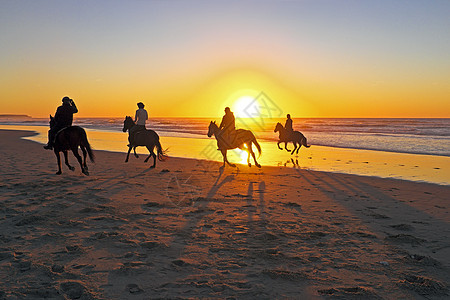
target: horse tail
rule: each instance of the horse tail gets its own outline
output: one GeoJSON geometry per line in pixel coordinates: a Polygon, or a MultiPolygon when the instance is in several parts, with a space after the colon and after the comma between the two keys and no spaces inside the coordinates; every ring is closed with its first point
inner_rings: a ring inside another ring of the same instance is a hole
{"type": "Polygon", "coordinates": [[[158,160],[163,161],[167,160],[168,158],[166,151],[163,150],[160,142],[159,139],[155,142],[157,149],[157,154],[158,160]]]}
{"type": "Polygon", "coordinates": [[[256,137],[253,137],[253,138],[252,142],[254,143],[258,151],[258,157],[260,156],[262,152],[260,144],[257,142],[256,137]]]}
{"type": "Polygon", "coordinates": [[[94,162],[95,160],[95,156],[89,143],[87,137],[87,135],[84,129],[82,129],[82,143],[85,147],[86,149],[91,162],[94,162]]]}
{"type": "Polygon", "coordinates": [[[311,145],[307,145],[307,138],[303,136],[302,143],[302,145],[306,147],[307,148],[311,147],[309,146],[311,145]]]}

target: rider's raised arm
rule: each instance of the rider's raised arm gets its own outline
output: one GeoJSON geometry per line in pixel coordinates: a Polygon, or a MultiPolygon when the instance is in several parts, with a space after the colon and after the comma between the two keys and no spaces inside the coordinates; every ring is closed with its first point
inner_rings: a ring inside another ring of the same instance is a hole
{"type": "Polygon", "coordinates": [[[77,113],[78,111],[77,107],[74,101],[72,100],[71,99],[71,104],[73,113],[77,113]]]}

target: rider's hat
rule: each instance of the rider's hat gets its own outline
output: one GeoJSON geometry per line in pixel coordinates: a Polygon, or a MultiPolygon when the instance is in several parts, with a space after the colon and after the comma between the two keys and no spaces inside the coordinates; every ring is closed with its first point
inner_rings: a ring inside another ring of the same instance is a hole
{"type": "Polygon", "coordinates": [[[62,102],[64,103],[65,102],[70,102],[71,99],[68,97],[66,96],[62,98],[62,102]]]}
{"type": "Polygon", "coordinates": [[[142,107],[143,109],[144,105],[142,102],[138,102],[137,105],[138,107],[142,107]]]}

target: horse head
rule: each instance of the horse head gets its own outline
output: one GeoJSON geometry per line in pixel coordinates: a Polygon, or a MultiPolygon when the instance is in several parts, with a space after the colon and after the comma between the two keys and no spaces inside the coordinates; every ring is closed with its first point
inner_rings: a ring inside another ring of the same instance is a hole
{"type": "Polygon", "coordinates": [[[210,137],[217,132],[218,128],[218,126],[217,126],[215,121],[211,121],[209,126],[208,129],[208,137],[210,137]]]}
{"type": "Polygon", "coordinates": [[[50,128],[53,128],[56,124],[55,118],[51,115],[50,116],[50,120],[49,122],[50,128]]]}
{"type": "Polygon", "coordinates": [[[125,132],[133,127],[135,124],[131,117],[130,116],[126,116],[126,119],[125,117],[124,123],[123,132],[125,132]]]}
{"type": "Polygon", "coordinates": [[[275,127],[274,132],[280,131],[281,132],[284,128],[282,124],[278,122],[275,127]]]}

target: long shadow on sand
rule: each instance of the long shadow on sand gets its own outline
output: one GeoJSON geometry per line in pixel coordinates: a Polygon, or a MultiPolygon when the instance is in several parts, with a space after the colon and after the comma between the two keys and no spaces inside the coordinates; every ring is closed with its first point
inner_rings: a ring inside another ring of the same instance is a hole
{"type": "MultiPolygon", "coordinates": [[[[450,232],[449,224],[441,220],[411,206],[387,194],[380,189],[366,183],[357,176],[351,176],[351,181],[343,180],[341,176],[336,176],[332,173],[320,173],[327,177],[319,176],[314,171],[295,170],[300,177],[316,188],[333,202],[337,203],[354,215],[376,235],[366,234],[380,245],[388,245],[392,264],[401,263],[406,263],[412,274],[392,274],[401,282],[405,282],[415,289],[422,285],[424,281],[430,280],[429,286],[423,289],[430,288],[425,292],[434,293],[433,286],[440,285],[427,277],[416,277],[417,274],[428,274],[426,270],[433,266],[433,274],[428,277],[437,277],[444,282],[448,281],[448,266],[442,266],[438,259],[447,257],[450,247],[448,241],[440,243],[429,239],[426,233],[431,232],[436,228],[448,228],[443,234],[448,236],[450,232]],[[412,215],[415,220],[428,220],[425,222],[413,221],[411,226],[408,222],[412,215]],[[408,278],[415,278],[416,282],[408,282],[408,278]]],[[[441,290],[436,293],[446,293],[441,290]]]]}

